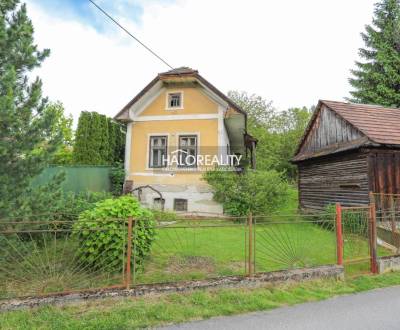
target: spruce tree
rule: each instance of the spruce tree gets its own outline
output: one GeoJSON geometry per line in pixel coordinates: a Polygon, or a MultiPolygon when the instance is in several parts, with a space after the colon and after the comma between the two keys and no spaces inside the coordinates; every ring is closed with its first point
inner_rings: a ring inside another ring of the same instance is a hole
{"type": "Polygon", "coordinates": [[[30,72],[41,65],[43,61],[49,54],[48,48],[42,51],[38,49],[34,42],[34,31],[33,26],[27,14],[26,5],[20,5],[18,0],[0,0],[0,218],[10,216],[23,207],[30,188],[30,181],[44,169],[54,153],[60,146],[62,139],[62,131],[55,129],[57,122],[57,113],[50,107],[46,107],[46,100],[42,96],[42,81],[37,77],[32,81],[30,72]]]}
{"type": "Polygon", "coordinates": [[[361,62],[356,62],[357,69],[351,71],[353,76],[349,81],[354,90],[350,92],[352,96],[351,101],[361,103],[379,104],[384,106],[395,107],[400,107],[400,5],[399,0],[383,0],[375,5],[374,16],[372,21],[372,25],[367,25],[365,33],[361,33],[361,35],[366,47],[359,50],[359,55],[365,61],[361,62]]]}

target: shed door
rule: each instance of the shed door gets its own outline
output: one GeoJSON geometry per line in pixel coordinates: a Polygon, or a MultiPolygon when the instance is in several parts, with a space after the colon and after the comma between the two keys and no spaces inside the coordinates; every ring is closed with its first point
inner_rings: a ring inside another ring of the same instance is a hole
{"type": "Polygon", "coordinates": [[[375,152],[371,154],[370,163],[369,176],[370,184],[370,188],[373,192],[378,193],[396,194],[400,194],[400,153],[396,152],[375,152]]]}

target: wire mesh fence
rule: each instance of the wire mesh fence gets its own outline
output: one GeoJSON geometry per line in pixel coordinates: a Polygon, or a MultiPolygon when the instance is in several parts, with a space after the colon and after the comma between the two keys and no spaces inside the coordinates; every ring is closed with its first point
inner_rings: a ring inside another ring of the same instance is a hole
{"type": "MultiPolygon", "coordinates": [[[[48,216],[48,222],[45,215],[26,221],[19,219],[3,219],[0,223],[0,299],[28,296],[34,296],[92,289],[117,288],[132,288],[136,285],[208,279],[224,276],[250,276],[257,273],[333,264],[337,263],[338,241],[336,226],[337,215],[334,211],[325,213],[213,218],[188,217],[162,221],[148,222],[142,219],[93,219],[83,226],[75,221],[64,221],[62,217],[48,216]]],[[[345,264],[360,259],[368,260],[369,250],[368,211],[364,209],[344,209],[342,222],[345,264]]]]}
{"type": "Polygon", "coordinates": [[[264,272],[317,266],[336,263],[335,215],[327,213],[320,214],[271,216],[258,216],[254,217],[254,261],[255,265],[254,270],[264,272]]]}
{"type": "Polygon", "coordinates": [[[93,235],[107,237],[109,233],[109,228],[102,228],[101,225],[83,230],[74,227],[74,223],[70,221],[46,221],[41,218],[34,221],[2,221],[0,225],[0,298],[10,298],[18,296],[43,295],[56,292],[79,291],[87,289],[121,286],[125,280],[126,228],[124,219],[109,219],[115,226],[114,233],[122,239],[111,244],[99,244],[97,251],[88,255],[93,249],[93,235]]]}
{"type": "Polygon", "coordinates": [[[366,272],[370,272],[371,268],[370,261],[371,263],[371,251],[370,214],[370,206],[362,206],[360,207],[348,207],[342,208],[342,222],[343,244],[343,262],[346,268],[347,274],[357,274],[366,272]]]}

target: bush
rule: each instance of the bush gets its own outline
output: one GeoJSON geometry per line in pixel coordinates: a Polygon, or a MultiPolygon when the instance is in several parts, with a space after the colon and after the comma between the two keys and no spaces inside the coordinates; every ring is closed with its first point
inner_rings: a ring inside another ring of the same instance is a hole
{"type": "Polygon", "coordinates": [[[123,186],[125,178],[125,172],[123,168],[121,167],[113,167],[110,171],[109,177],[110,175],[111,188],[111,192],[114,196],[118,196],[122,195],[123,190],[123,186]]]}
{"type": "Polygon", "coordinates": [[[246,215],[251,211],[255,214],[267,214],[276,210],[283,205],[285,201],[288,197],[289,187],[288,183],[282,179],[280,174],[275,171],[262,171],[248,170],[240,175],[235,172],[215,170],[211,171],[205,173],[204,178],[214,189],[214,200],[222,204],[226,213],[237,216],[242,216],[246,215]]]}
{"type": "Polygon", "coordinates": [[[168,211],[164,211],[153,209],[152,212],[154,216],[154,219],[158,221],[163,221],[167,222],[176,221],[177,219],[177,214],[174,212],[168,211]]]}
{"type": "Polygon", "coordinates": [[[116,199],[108,199],[96,204],[95,208],[84,212],[80,215],[78,221],[74,224],[73,229],[74,236],[79,240],[81,248],[78,250],[79,260],[89,267],[97,269],[106,267],[110,270],[120,271],[122,269],[126,255],[127,225],[129,216],[133,216],[136,220],[133,234],[132,235],[132,254],[136,254],[132,261],[135,259],[137,265],[140,265],[149,252],[153,241],[155,237],[154,222],[153,214],[148,210],[142,207],[137,200],[137,199],[131,196],[123,196],[116,199]]]}
{"type": "Polygon", "coordinates": [[[61,198],[58,202],[56,207],[55,212],[62,220],[67,220],[76,221],[81,213],[87,210],[93,209],[96,205],[97,202],[107,199],[112,197],[110,193],[106,192],[92,192],[89,191],[85,192],[78,192],[80,193],[68,192],[64,193],[61,198]]]}

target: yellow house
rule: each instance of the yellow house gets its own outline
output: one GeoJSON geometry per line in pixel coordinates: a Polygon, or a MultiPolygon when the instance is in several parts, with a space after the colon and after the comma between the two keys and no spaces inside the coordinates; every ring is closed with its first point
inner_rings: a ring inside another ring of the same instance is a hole
{"type": "Polygon", "coordinates": [[[196,71],[186,67],[181,67],[158,75],[116,115],[115,119],[127,123],[125,158],[125,191],[135,191],[141,202],[150,207],[163,207],[167,209],[185,212],[214,213],[223,213],[222,206],[214,201],[211,187],[201,179],[204,171],[217,165],[227,168],[239,167],[244,157],[250,156],[251,164],[255,167],[254,148],[257,141],[247,134],[246,127],[247,118],[246,113],[196,71]]]}

